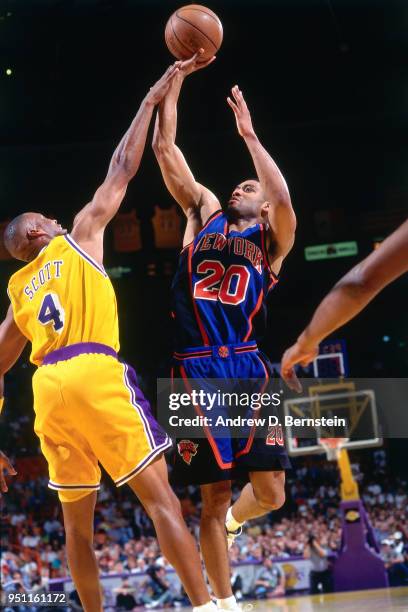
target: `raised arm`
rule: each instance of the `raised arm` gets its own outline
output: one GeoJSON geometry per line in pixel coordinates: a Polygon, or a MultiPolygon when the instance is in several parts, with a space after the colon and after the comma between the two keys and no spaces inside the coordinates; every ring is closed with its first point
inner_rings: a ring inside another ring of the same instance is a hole
{"type": "Polygon", "coordinates": [[[125,195],[128,184],[138,170],[144,150],[148,130],[155,105],[158,104],[167,91],[172,80],[178,71],[178,62],[167,69],[165,73],[150,90],[144,99],[130,127],[121,140],[112,157],[106,177],[101,186],[97,189],[91,202],[84,207],[75,218],[71,236],[98,262],[102,264],[103,254],[103,234],[106,226],[116,213],[125,195]]]}
{"type": "Polygon", "coordinates": [[[323,300],[316,310],[310,323],[302,333],[295,344],[286,351],[282,358],[281,375],[290,387],[296,390],[302,390],[296,378],[293,367],[299,363],[305,366],[313,360],[318,353],[318,345],[324,338],[358,314],[383,288],[408,270],[408,221],[406,221],[374,251],[340,280],[323,300]]]}
{"type": "Polygon", "coordinates": [[[195,230],[199,230],[210,214],[214,212],[220,208],[220,203],[213,193],[196,181],[181,151],[175,143],[177,127],[177,104],[182,84],[186,76],[210,64],[215,58],[203,63],[198,63],[199,54],[195,54],[191,59],[181,63],[177,74],[172,81],[168,92],[161,102],[156,120],[153,141],[153,148],[157,159],[166,185],[169,191],[195,226],[195,230]]]}
{"type": "Polygon", "coordinates": [[[281,262],[293,246],[296,226],[296,217],[293,210],[287,185],[283,176],[275,162],[260,142],[253,127],[250,113],[244,98],[238,86],[233,86],[232,91],[233,101],[229,96],[227,100],[235,115],[238,131],[244,140],[251,155],[257,175],[266,198],[269,203],[268,220],[270,231],[270,250],[275,266],[279,267],[281,262]]]}

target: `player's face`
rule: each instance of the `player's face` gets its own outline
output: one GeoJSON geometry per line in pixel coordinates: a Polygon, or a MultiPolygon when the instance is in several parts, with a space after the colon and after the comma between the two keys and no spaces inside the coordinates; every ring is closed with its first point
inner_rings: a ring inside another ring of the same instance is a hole
{"type": "Polygon", "coordinates": [[[25,217],[26,224],[22,232],[23,235],[17,258],[26,261],[30,261],[35,258],[44,246],[48,245],[51,240],[57,236],[66,234],[67,230],[63,228],[56,220],[45,217],[38,213],[30,213],[25,217]]]}
{"type": "Polygon", "coordinates": [[[261,186],[259,182],[255,180],[247,180],[236,186],[228,203],[228,211],[240,217],[251,218],[260,218],[262,206],[265,202],[265,198],[261,186]]]}
{"type": "Polygon", "coordinates": [[[50,240],[57,236],[66,234],[67,230],[61,226],[56,219],[47,218],[41,215],[41,219],[39,224],[41,229],[46,233],[50,240]]]}

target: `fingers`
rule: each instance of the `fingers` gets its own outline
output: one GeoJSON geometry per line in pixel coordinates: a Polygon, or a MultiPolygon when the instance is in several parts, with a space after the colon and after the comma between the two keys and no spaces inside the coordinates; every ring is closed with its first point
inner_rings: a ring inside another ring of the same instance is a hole
{"type": "Polygon", "coordinates": [[[215,55],[208,60],[200,62],[197,62],[196,69],[199,70],[208,66],[215,61],[216,57],[215,55]]]}
{"type": "Polygon", "coordinates": [[[5,493],[6,491],[7,493],[8,489],[5,478],[3,470],[0,470],[0,487],[1,491],[5,493]]]}
{"type": "Polygon", "coordinates": [[[227,101],[229,105],[233,110],[236,113],[238,113],[239,110],[237,106],[232,100],[230,97],[227,97],[227,101]]]}
{"type": "Polygon", "coordinates": [[[202,56],[204,54],[204,50],[203,48],[199,48],[199,49],[194,55],[192,59],[195,61],[197,61],[201,55],[202,56]]]}
{"type": "Polygon", "coordinates": [[[282,378],[290,389],[299,393],[301,392],[302,388],[300,382],[295,373],[294,367],[299,361],[298,356],[296,353],[295,347],[291,347],[286,350],[282,358],[281,363],[281,376],[282,378]]]}
{"type": "Polygon", "coordinates": [[[179,68],[182,63],[182,61],[178,60],[169,66],[163,76],[164,78],[168,78],[176,72],[177,72],[179,68]]]}
{"type": "Polygon", "coordinates": [[[282,378],[290,389],[298,393],[302,393],[302,386],[293,368],[288,368],[284,369],[282,366],[281,373],[282,378]]]}
{"type": "Polygon", "coordinates": [[[167,80],[170,81],[175,77],[175,75],[179,73],[180,69],[181,68],[177,65],[175,66],[173,66],[171,71],[167,77],[167,80]]]}
{"type": "Polygon", "coordinates": [[[235,100],[237,104],[241,103],[243,100],[243,96],[241,91],[238,86],[239,85],[235,85],[231,90],[235,100]]]}
{"type": "Polygon", "coordinates": [[[180,67],[186,74],[189,74],[196,71],[206,67],[211,64],[215,60],[216,56],[211,57],[207,60],[201,60],[201,57],[205,52],[203,48],[200,48],[192,57],[188,59],[183,61],[180,67]]]}
{"type": "Polygon", "coordinates": [[[5,456],[4,460],[6,469],[8,474],[13,476],[18,474],[17,473],[17,472],[9,460],[5,456]]]}
{"type": "Polygon", "coordinates": [[[188,68],[195,64],[198,60],[200,56],[204,53],[204,49],[200,48],[192,57],[187,59],[180,62],[181,66],[183,69],[188,68]]]}
{"type": "Polygon", "coordinates": [[[0,465],[0,490],[4,493],[8,491],[8,489],[5,477],[5,473],[12,475],[16,475],[17,473],[13,466],[5,455],[1,451],[0,460],[1,460],[0,465]]]}

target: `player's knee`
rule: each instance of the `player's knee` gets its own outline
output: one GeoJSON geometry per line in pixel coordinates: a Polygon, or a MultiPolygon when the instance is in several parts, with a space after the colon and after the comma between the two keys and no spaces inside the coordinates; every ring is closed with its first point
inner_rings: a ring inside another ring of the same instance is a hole
{"type": "Polygon", "coordinates": [[[68,544],[73,543],[77,544],[81,543],[84,545],[89,544],[87,545],[92,546],[93,538],[93,534],[92,530],[78,522],[65,521],[65,525],[66,539],[68,544]]]}
{"type": "Polygon", "coordinates": [[[202,493],[202,515],[216,517],[225,520],[226,513],[231,503],[231,488],[229,483],[218,483],[218,486],[214,486],[202,493]]]}
{"type": "Polygon", "coordinates": [[[150,518],[154,521],[169,515],[174,517],[182,514],[180,502],[170,489],[169,494],[158,497],[155,499],[151,500],[144,504],[145,509],[150,518]]]}
{"type": "Polygon", "coordinates": [[[259,506],[266,511],[265,513],[277,510],[283,506],[285,502],[285,491],[283,487],[277,487],[276,486],[269,488],[264,488],[258,491],[254,490],[255,497],[259,506]]]}

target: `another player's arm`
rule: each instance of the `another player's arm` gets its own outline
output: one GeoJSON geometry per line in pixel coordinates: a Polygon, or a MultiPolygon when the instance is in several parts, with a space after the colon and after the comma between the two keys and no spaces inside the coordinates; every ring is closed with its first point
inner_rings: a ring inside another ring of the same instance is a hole
{"type": "Polygon", "coordinates": [[[293,246],[296,226],[296,217],[293,209],[289,192],[286,182],[277,165],[258,139],[252,124],[251,116],[244,98],[237,85],[232,90],[233,101],[229,96],[227,100],[235,115],[238,131],[245,142],[250,153],[263,191],[269,203],[268,221],[271,231],[271,244],[273,248],[274,267],[279,267],[283,259],[293,246]]]}
{"type": "Polygon", "coordinates": [[[177,104],[182,84],[187,75],[210,64],[214,58],[202,64],[197,63],[198,53],[192,58],[180,64],[178,74],[174,77],[168,92],[159,105],[159,110],[156,118],[153,142],[153,149],[157,159],[166,185],[169,191],[182,208],[192,225],[191,230],[194,235],[212,213],[221,208],[219,201],[211,191],[196,181],[189,167],[183,154],[175,142],[177,129],[177,104]]]}
{"type": "Polygon", "coordinates": [[[0,498],[2,493],[8,492],[7,482],[6,484],[5,475],[7,474],[11,476],[16,475],[17,473],[7,456],[1,451],[0,452],[0,498]]]}
{"type": "Polygon", "coordinates": [[[27,340],[22,334],[15,323],[13,315],[12,306],[10,305],[6,316],[0,326],[0,413],[4,399],[4,374],[11,369],[21,354],[27,342],[27,340]]]}
{"type": "Polygon", "coordinates": [[[142,102],[138,111],[130,127],[123,137],[113,154],[105,180],[95,193],[92,201],[85,206],[75,218],[72,233],[72,237],[91,255],[102,265],[103,255],[103,237],[104,229],[116,213],[125,195],[128,183],[135,175],[140,165],[154,108],[165,94],[178,70],[177,63],[168,68],[165,73],[150,90],[142,102]]]}
{"type": "Polygon", "coordinates": [[[317,356],[319,343],[331,333],[353,318],[386,286],[404,273],[408,271],[408,219],[374,251],[365,259],[351,270],[340,280],[323,300],[316,310],[310,323],[299,337],[296,343],[285,352],[282,359],[281,372],[282,376],[291,388],[300,390],[300,386],[295,376],[293,368],[295,364],[307,365],[317,356]]]}

